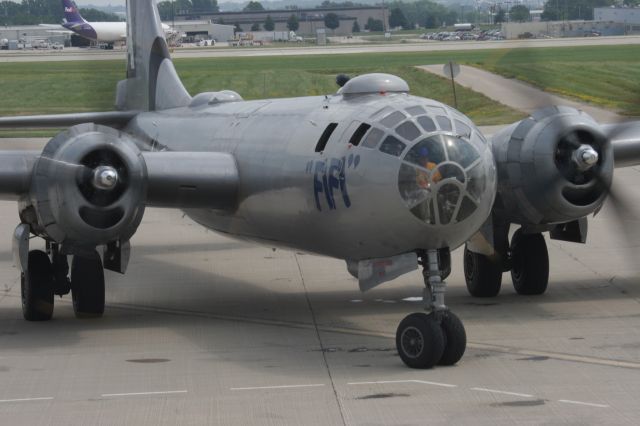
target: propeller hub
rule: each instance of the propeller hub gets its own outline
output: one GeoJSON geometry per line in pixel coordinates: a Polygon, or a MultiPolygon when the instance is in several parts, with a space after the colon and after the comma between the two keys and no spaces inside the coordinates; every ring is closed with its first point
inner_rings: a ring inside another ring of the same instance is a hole
{"type": "Polygon", "coordinates": [[[573,160],[577,167],[582,171],[588,170],[597,164],[599,159],[599,155],[597,151],[590,145],[585,145],[583,144],[575,151],[573,156],[573,160]]]}
{"type": "Polygon", "coordinates": [[[98,166],[93,172],[92,184],[96,189],[103,190],[111,190],[115,188],[118,182],[118,173],[116,169],[112,167],[108,166],[98,166]]]}

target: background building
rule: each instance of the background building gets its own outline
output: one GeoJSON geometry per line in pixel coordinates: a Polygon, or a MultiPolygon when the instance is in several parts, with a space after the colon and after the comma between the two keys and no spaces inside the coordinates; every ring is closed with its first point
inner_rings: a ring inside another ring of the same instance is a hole
{"type": "Polygon", "coordinates": [[[627,33],[636,33],[640,32],[640,8],[624,8],[618,7],[614,8],[609,7],[605,8],[594,8],[594,20],[603,21],[607,21],[625,24],[627,33]]]}
{"type": "Polygon", "coordinates": [[[34,25],[29,25],[27,26],[0,26],[0,40],[4,39],[11,40],[19,40],[27,43],[31,43],[37,40],[47,40],[51,43],[59,43],[68,46],[70,43],[70,34],[56,33],[51,32],[51,29],[34,25]]]}
{"type": "Polygon", "coordinates": [[[298,18],[299,28],[296,33],[303,35],[311,35],[315,36],[318,29],[325,28],[324,19],[326,14],[331,13],[338,15],[340,26],[334,30],[327,29],[328,35],[348,35],[352,33],[353,24],[356,20],[361,30],[365,30],[369,18],[382,21],[384,29],[389,29],[388,19],[389,15],[388,8],[384,7],[355,7],[333,8],[290,9],[255,11],[176,14],[176,22],[192,20],[209,20],[213,22],[234,25],[238,24],[244,32],[249,32],[254,24],[258,24],[262,29],[267,16],[270,16],[275,25],[274,31],[288,31],[287,22],[292,14],[298,18]]]}
{"type": "Polygon", "coordinates": [[[174,30],[186,35],[186,37],[196,40],[207,39],[211,39],[220,42],[224,42],[234,38],[234,25],[227,25],[215,24],[208,20],[195,20],[183,21],[177,20],[174,22],[164,22],[173,27],[174,30]]]}
{"type": "Polygon", "coordinates": [[[621,23],[597,21],[579,21],[552,21],[530,22],[516,23],[518,22],[502,23],[501,32],[506,39],[514,39],[532,37],[581,37],[599,35],[606,36],[621,35],[625,35],[625,25],[621,23]]]}

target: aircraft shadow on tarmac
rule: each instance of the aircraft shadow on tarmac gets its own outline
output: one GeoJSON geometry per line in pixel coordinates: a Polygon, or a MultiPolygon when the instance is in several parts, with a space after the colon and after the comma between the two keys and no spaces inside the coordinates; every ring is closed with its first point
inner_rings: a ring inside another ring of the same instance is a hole
{"type": "MultiPolygon", "coordinates": [[[[207,359],[218,361],[232,360],[230,353],[257,342],[285,352],[319,351],[320,347],[312,327],[313,322],[298,270],[272,267],[273,256],[295,265],[295,257],[289,252],[256,249],[263,258],[255,260],[255,269],[264,271],[262,280],[250,280],[201,269],[210,260],[220,264],[220,256],[238,257],[244,250],[256,254],[255,246],[233,241],[170,246],[146,245],[136,246],[128,274],[124,277],[110,272],[107,278],[107,305],[105,316],[98,321],[74,319],[69,297],[56,300],[56,312],[53,321],[42,323],[22,322],[19,297],[19,281],[6,293],[1,314],[0,344],[6,351],[32,348],[47,351],[56,351],[82,344],[88,333],[95,339],[101,340],[100,334],[129,329],[143,330],[160,327],[187,340],[191,345],[208,354],[207,359]],[[202,261],[192,264],[163,260],[162,255],[173,256],[180,254],[203,257],[202,261]],[[268,341],[264,333],[265,327],[275,327],[286,330],[279,334],[297,336],[268,341]],[[238,322],[245,335],[241,341],[230,342],[224,335],[236,327],[238,322]],[[57,337],[44,339],[37,337],[44,334],[57,337]]],[[[492,328],[511,323],[525,327],[528,321],[573,319],[582,316],[596,320],[600,315],[620,317],[640,315],[624,312],[598,312],[564,313],[562,306],[573,303],[600,304],[610,301],[629,300],[638,290],[629,282],[611,283],[601,278],[552,281],[548,292],[543,296],[525,297],[514,294],[507,274],[503,281],[503,294],[496,298],[476,299],[468,295],[460,273],[456,271],[450,280],[449,302],[471,326],[492,328]]],[[[420,277],[418,272],[362,295],[357,288],[357,282],[338,269],[344,265],[336,260],[334,271],[320,280],[308,279],[306,285],[312,306],[320,327],[393,333],[397,318],[421,307],[420,303],[401,300],[421,294],[420,277]],[[345,290],[327,290],[322,288],[322,281],[338,276],[335,286],[341,286],[345,290]]],[[[392,339],[374,339],[375,351],[367,356],[384,357],[395,354],[392,339]]],[[[357,352],[361,347],[372,344],[372,337],[355,335],[343,340],[349,343],[342,349],[357,352]]],[[[243,362],[245,368],[262,368],[269,360],[258,354],[243,362]]],[[[9,260],[9,252],[0,252],[0,260],[9,260]]],[[[310,256],[298,254],[299,258],[309,257],[310,263],[317,261],[310,256]]],[[[164,358],[165,354],[160,350],[153,357],[164,358]]]]}

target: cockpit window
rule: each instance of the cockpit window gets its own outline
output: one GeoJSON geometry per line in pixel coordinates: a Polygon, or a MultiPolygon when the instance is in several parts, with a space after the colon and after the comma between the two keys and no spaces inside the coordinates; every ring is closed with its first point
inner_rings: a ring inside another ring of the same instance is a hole
{"type": "Polygon", "coordinates": [[[413,116],[416,116],[427,113],[426,112],[426,111],[423,107],[419,106],[412,106],[414,107],[410,107],[405,110],[407,113],[413,116]]]}
{"type": "Polygon", "coordinates": [[[456,136],[438,134],[425,138],[413,146],[404,157],[398,176],[398,189],[407,207],[417,218],[426,223],[434,225],[447,225],[462,221],[470,217],[478,207],[478,202],[487,185],[485,168],[476,149],[467,141],[456,136]]]}
{"type": "Polygon", "coordinates": [[[421,116],[417,118],[417,120],[421,127],[427,132],[432,132],[436,130],[436,127],[434,122],[430,117],[426,116],[421,116]]]}
{"type": "Polygon", "coordinates": [[[371,126],[370,125],[366,123],[361,123],[353,134],[349,141],[350,144],[354,146],[358,146],[363,137],[371,126]]]}
{"type": "Polygon", "coordinates": [[[382,116],[383,116],[393,111],[393,108],[389,106],[386,106],[372,114],[370,117],[372,119],[382,116]]]}
{"type": "Polygon", "coordinates": [[[452,130],[452,126],[451,122],[449,118],[444,116],[438,116],[437,115],[436,120],[441,130],[446,131],[450,131],[452,130]]]}
{"type": "Polygon", "coordinates": [[[449,224],[457,207],[458,202],[461,190],[459,186],[454,184],[449,183],[444,185],[437,191],[437,201],[439,218],[441,224],[449,224]]]}
{"type": "Polygon", "coordinates": [[[460,136],[463,136],[469,138],[471,135],[471,128],[460,120],[454,120],[456,129],[456,133],[460,136]]]}
{"type": "Polygon", "coordinates": [[[413,146],[406,156],[404,160],[424,168],[430,168],[426,165],[430,163],[436,165],[446,160],[445,152],[442,144],[440,134],[426,139],[413,146]]]}
{"type": "Polygon", "coordinates": [[[400,122],[406,118],[404,114],[398,111],[395,111],[380,121],[382,122],[380,123],[387,127],[392,128],[400,122]]]}
{"type": "Polygon", "coordinates": [[[384,132],[376,128],[372,128],[366,137],[363,143],[362,144],[363,147],[372,148],[376,148],[378,144],[381,140],[384,135],[384,132]]]}
{"type": "Polygon", "coordinates": [[[479,158],[479,155],[475,149],[466,141],[462,139],[447,135],[443,135],[442,137],[448,153],[449,160],[459,163],[464,168],[466,168],[479,158]]]}
{"type": "Polygon", "coordinates": [[[399,125],[396,129],[396,133],[405,139],[412,141],[419,137],[421,133],[415,125],[411,121],[407,121],[399,125]]]}
{"type": "Polygon", "coordinates": [[[315,152],[323,152],[332,134],[337,127],[339,123],[330,123],[325,129],[321,136],[320,137],[315,148],[315,152]]]}
{"type": "Polygon", "coordinates": [[[403,151],[406,146],[406,144],[402,142],[393,136],[390,135],[386,137],[384,141],[380,147],[380,151],[381,151],[387,154],[395,156],[399,156],[403,151]]]}

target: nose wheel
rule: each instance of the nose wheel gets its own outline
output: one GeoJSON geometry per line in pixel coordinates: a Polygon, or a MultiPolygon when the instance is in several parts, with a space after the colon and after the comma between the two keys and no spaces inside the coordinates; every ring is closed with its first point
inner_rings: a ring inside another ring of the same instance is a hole
{"type": "Polygon", "coordinates": [[[404,318],[399,324],[396,334],[396,348],[401,359],[409,368],[426,369],[431,368],[436,365],[453,365],[461,359],[466,349],[466,333],[463,325],[459,318],[444,305],[444,294],[446,285],[442,279],[442,271],[447,268],[441,268],[438,261],[439,255],[438,250],[428,250],[422,257],[423,273],[426,288],[423,297],[426,312],[413,313],[404,318]]]}

